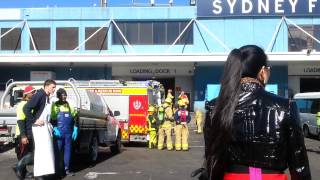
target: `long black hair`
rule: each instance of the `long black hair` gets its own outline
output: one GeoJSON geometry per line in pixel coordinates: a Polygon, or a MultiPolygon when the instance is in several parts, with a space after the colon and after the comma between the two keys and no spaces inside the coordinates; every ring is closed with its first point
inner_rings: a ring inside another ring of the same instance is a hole
{"type": "MultiPolygon", "coordinates": [[[[221,165],[220,167],[215,164],[218,162],[223,164],[224,154],[232,138],[232,133],[233,129],[232,124],[235,110],[238,103],[239,95],[241,91],[241,84],[240,82],[242,77],[247,77],[256,78],[259,72],[263,66],[267,66],[267,57],[263,50],[259,47],[254,45],[247,45],[237,49],[232,50],[229,55],[225,64],[223,75],[221,81],[221,87],[219,95],[215,102],[213,114],[213,118],[209,119],[210,123],[206,122],[211,127],[206,127],[206,134],[210,137],[205,137],[206,141],[205,155],[207,160],[207,168],[209,172],[211,178],[216,170],[212,168],[220,168],[219,171],[221,171],[221,165]]],[[[218,177],[213,177],[214,179],[218,179],[218,177]]]]}

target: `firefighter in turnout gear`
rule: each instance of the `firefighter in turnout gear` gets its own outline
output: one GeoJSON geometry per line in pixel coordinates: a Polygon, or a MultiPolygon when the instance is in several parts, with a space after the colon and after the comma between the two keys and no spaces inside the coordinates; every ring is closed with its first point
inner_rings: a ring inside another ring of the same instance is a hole
{"type": "Polygon", "coordinates": [[[189,104],[189,99],[187,95],[186,95],[184,91],[181,91],[181,92],[178,98],[178,105],[179,103],[179,102],[185,104],[185,107],[186,109],[189,104]]]}
{"type": "Polygon", "coordinates": [[[157,143],[157,116],[156,109],[153,105],[149,106],[148,111],[147,121],[149,125],[149,148],[151,149],[156,147],[157,143]]]}
{"type": "Polygon", "coordinates": [[[77,117],[77,113],[74,108],[73,109],[67,101],[66,102],[67,96],[67,92],[61,88],[57,90],[57,96],[59,100],[52,105],[52,111],[51,116],[53,128],[54,135],[56,140],[56,145],[55,149],[56,153],[56,159],[58,166],[57,173],[62,176],[64,175],[71,176],[75,175],[70,170],[71,149],[72,145],[72,140],[75,141],[78,135],[77,117]]]}
{"type": "Polygon", "coordinates": [[[166,97],[166,101],[170,101],[170,103],[172,103],[174,98],[174,96],[172,94],[172,89],[168,89],[168,92],[166,97]]]}
{"type": "Polygon", "coordinates": [[[171,136],[171,130],[172,126],[171,123],[173,120],[173,113],[171,105],[171,103],[167,101],[165,101],[163,105],[164,111],[164,121],[161,123],[158,134],[159,134],[158,143],[158,149],[161,150],[164,148],[164,142],[166,136],[166,146],[168,150],[172,150],[173,148],[171,136]]]}
{"type": "Polygon", "coordinates": [[[195,113],[195,119],[197,127],[197,133],[200,134],[202,133],[203,125],[202,126],[203,122],[203,119],[201,110],[198,108],[197,109],[195,113]]]}
{"type": "Polygon", "coordinates": [[[175,133],[176,138],[175,139],[175,149],[178,151],[182,150],[181,149],[185,151],[188,151],[189,147],[188,142],[188,137],[189,133],[187,124],[190,122],[191,118],[190,114],[186,109],[186,105],[185,101],[181,100],[179,101],[178,102],[179,108],[175,113],[174,118],[176,122],[175,133]]]}

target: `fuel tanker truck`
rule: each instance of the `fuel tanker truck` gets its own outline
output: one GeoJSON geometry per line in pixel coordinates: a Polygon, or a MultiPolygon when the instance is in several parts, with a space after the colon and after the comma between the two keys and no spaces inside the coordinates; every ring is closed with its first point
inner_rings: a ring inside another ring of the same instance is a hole
{"type": "MultiPolygon", "coordinates": [[[[75,152],[86,153],[91,160],[97,160],[99,146],[110,147],[111,152],[115,154],[121,152],[121,129],[119,123],[115,117],[120,115],[119,111],[112,112],[108,106],[106,100],[97,94],[84,89],[79,89],[71,80],[65,81],[56,80],[57,85],[56,89],[63,88],[65,89],[68,95],[67,100],[72,108],[73,106],[78,113],[79,135],[74,147],[75,152]]],[[[22,100],[23,91],[26,86],[32,85],[35,89],[39,89],[43,87],[43,81],[17,81],[9,80],[1,98],[0,107],[0,147],[14,142],[16,123],[17,119],[16,116],[16,106],[22,100]]],[[[55,94],[50,99],[51,102],[58,100],[55,94]]]]}

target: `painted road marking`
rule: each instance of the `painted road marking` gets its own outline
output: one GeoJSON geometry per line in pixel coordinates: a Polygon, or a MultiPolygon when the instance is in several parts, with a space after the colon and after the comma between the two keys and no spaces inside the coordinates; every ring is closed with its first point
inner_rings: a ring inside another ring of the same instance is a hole
{"type": "Polygon", "coordinates": [[[191,147],[196,147],[203,148],[205,146],[188,146],[191,147]]]}
{"type": "Polygon", "coordinates": [[[192,142],[202,142],[200,141],[195,140],[193,141],[189,141],[189,143],[192,142]]]}
{"type": "MultiPolygon", "coordinates": [[[[121,173],[115,172],[91,172],[87,173],[84,177],[84,178],[89,179],[94,179],[98,178],[99,175],[117,175],[121,173]]],[[[142,174],[142,171],[138,171],[134,172],[133,171],[129,171],[128,174],[142,174]]]]}
{"type": "Polygon", "coordinates": [[[116,175],[120,173],[116,172],[100,172],[102,173],[96,172],[91,172],[87,173],[84,177],[84,178],[89,179],[95,179],[99,176],[97,175],[116,175]]]}

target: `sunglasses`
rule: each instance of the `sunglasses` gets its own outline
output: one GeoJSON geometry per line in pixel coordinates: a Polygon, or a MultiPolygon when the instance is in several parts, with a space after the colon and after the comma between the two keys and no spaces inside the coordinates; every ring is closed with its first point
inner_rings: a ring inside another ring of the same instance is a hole
{"type": "Polygon", "coordinates": [[[272,68],[269,66],[263,66],[264,69],[270,70],[272,68]]]}

